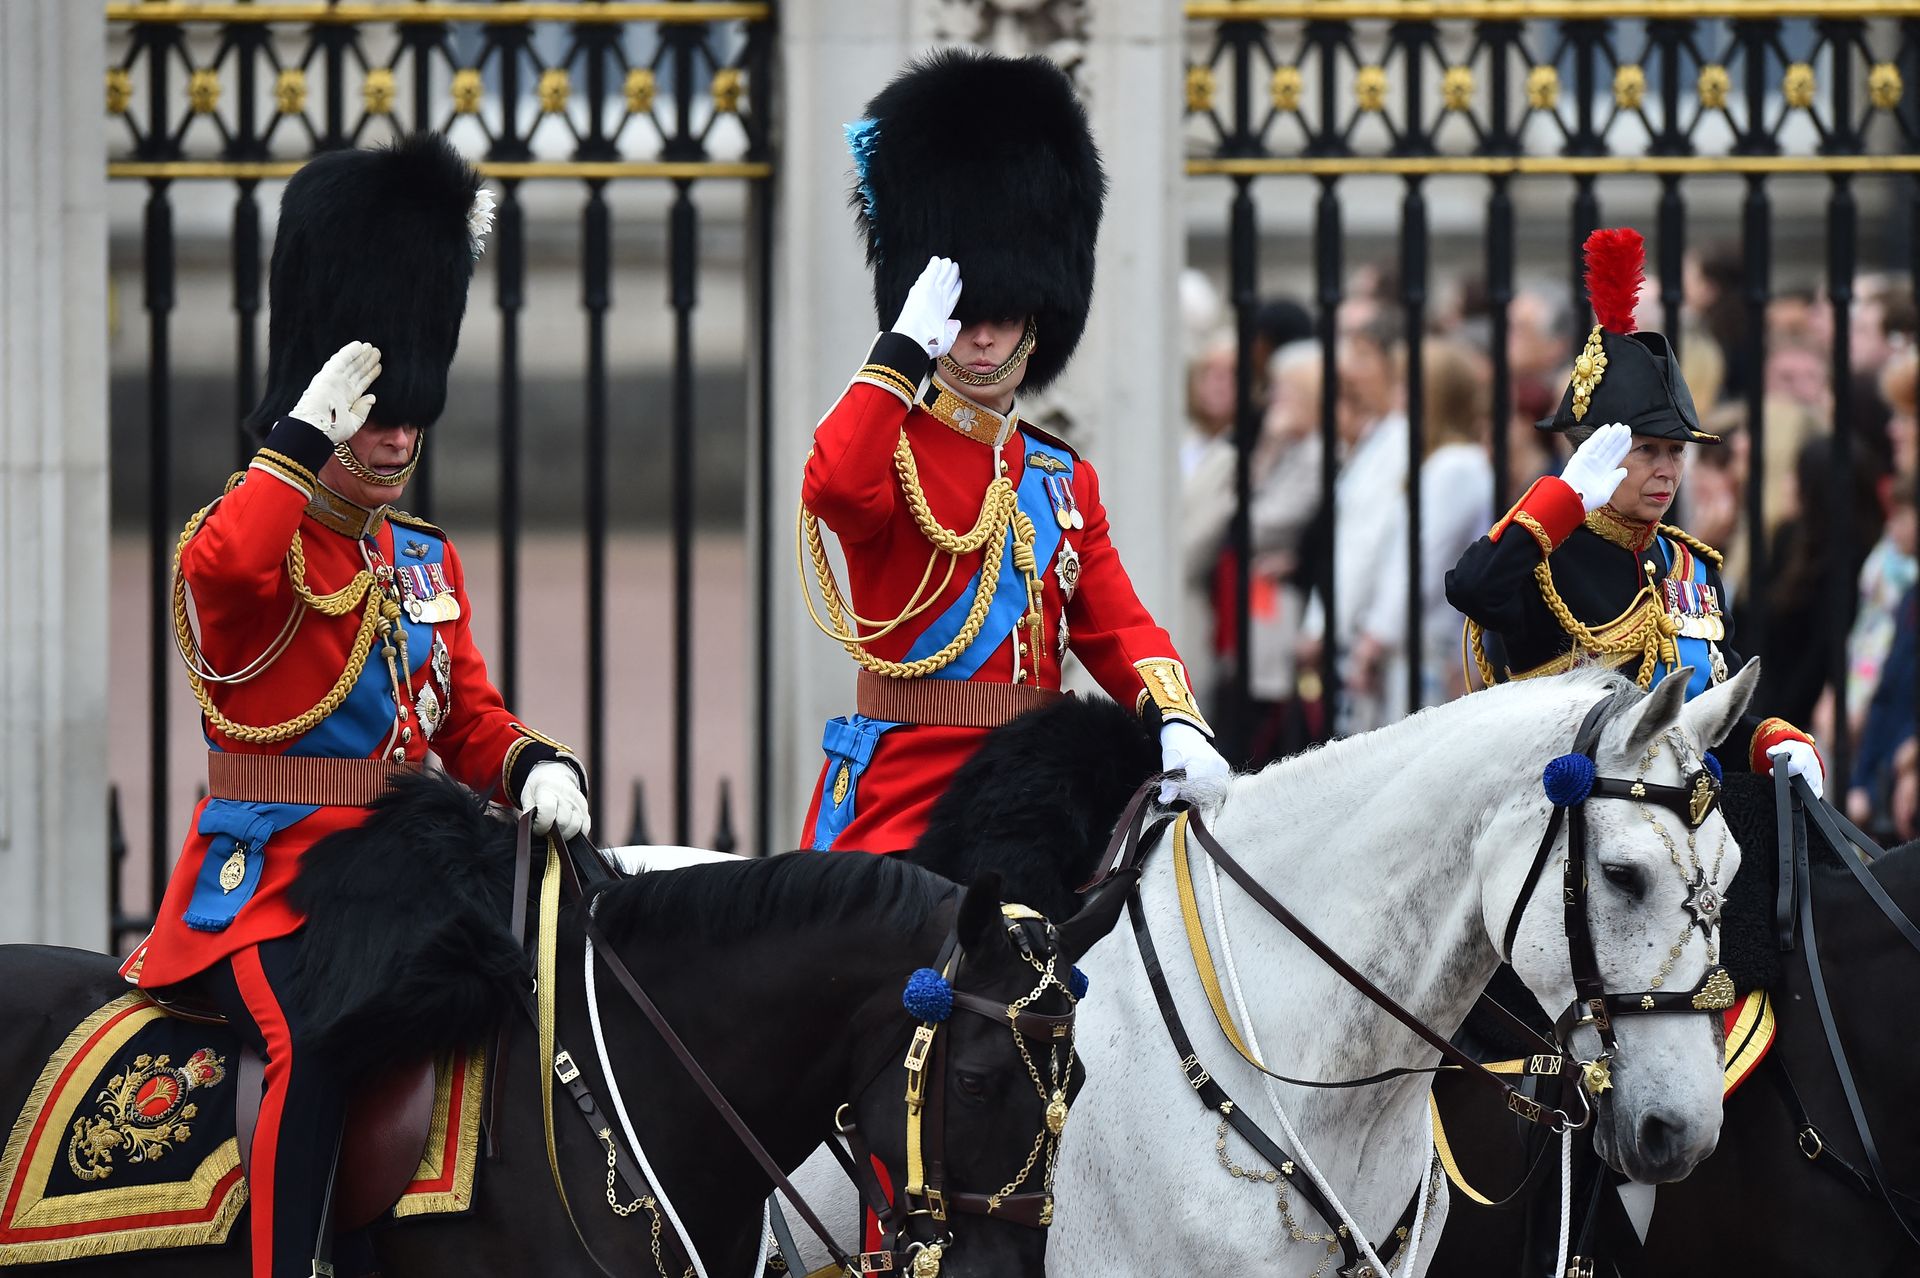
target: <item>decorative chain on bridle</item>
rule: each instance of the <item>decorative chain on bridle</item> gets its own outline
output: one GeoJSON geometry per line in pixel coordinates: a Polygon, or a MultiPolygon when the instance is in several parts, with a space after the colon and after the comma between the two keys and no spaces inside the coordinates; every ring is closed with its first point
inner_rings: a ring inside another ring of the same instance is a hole
{"type": "MultiPolygon", "coordinates": [[[[918,1022],[905,1055],[907,1166],[899,1204],[881,1214],[884,1250],[856,1258],[866,1273],[905,1262],[913,1278],[937,1278],[944,1254],[955,1242],[946,1224],[954,1213],[986,1215],[1033,1228],[1046,1228],[1052,1224],[1052,1191],[1060,1143],[1068,1116],[1067,1094],[1074,1060],[1073,1025],[1080,992],[1057,975],[1058,946],[1049,944],[1042,961],[1023,924],[1038,920],[1052,938],[1052,925],[1024,906],[1002,906],[1008,934],[1022,959],[1039,977],[1032,990],[1006,1005],[952,987],[960,953],[951,937],[933,967],[918,969],[909,980],[902,1003],[918,1022]],[[1003,1024],[1010,1030],[1027,1076],[1044,1107],[1044,1121],[1015,1176],[990,1195],[956,1191],[945,1185],[945,1039],[939,1032],[957,1008],[1003,1024]],[[1029,1010],[1051,988],[1066,998],[1068,1010],[1058,1016],[1029,1010]],[[1034,1038],[1046,1042],[1048,1064],[1043,1074],[1030,1043],[1034,1038]],[[934,1225],[933,1237],[916,1237],[916,1226],[934,1225]],[[1041,1188],[1022,1192],[1038,1170],[1041,1188]]],[[[852,1122],[842,1122],[856,1174],[865,1179],[868,1167],[865,1143],[852,1122]]]]}
{"type": "Polygon", "coordinates": [[[1576,736],[1575,751],[1552,760],[1543,773],[1543,784],[1555,810],[1506,929],[1503,950],[1510,957],[1519,920],[1564,818],[1569,826],[1568,854],[1563,866],[1564,924],[1576,997],[1554,1022],[1554,1039],[1563,1056],[1581,1065],[1581,1100],[1598,1097],[1611,1087],[1611,1064],[1618,1050],[1613,1021],[1616,1017],[1665,1011],[1719,1012],[1733,1005],[1736,993],[1730,975],[1718,963],[1716,931],[1724,901],[1717,885],[1727,846],[1724,829],[1709,872],[1697,848],[1697,833],[1719,802],[1721,778],[1718,762],[1708,753],[1691,769],[1683,739],[1668,737],[1683,770],[1684,784],[1672,786],[1645,781],[1645,774],[1659,753],[1661,741],[1656,738],[1639,762],[1638,776],[1630,781],[1598,776],[1594,757],[1601,729],[1618,694],[1613,694],[1591,709],[1576,736]],[[1629,799],[1660,837],[1688,894],[1685,907],[1690,916],[1645,992],[1609,993],[1599,972],[1588,914],[1589,873],[1585,806],[1593,798],[1629,799]],[[1683,992],[1661,990],[1697,926],[1707,939],[1709,967],[1698,983],[1683,992]],[[1569,1048],[1573,1032],[1591,1024],[1599,1034],[1603,1049],[1593,1060],[1580,1060],[1569,1048]],[[1687,856],[1684,862],[1673,836],[1648,808],[1662,806],[1678,815],[1687,829],[1687,856]]]}

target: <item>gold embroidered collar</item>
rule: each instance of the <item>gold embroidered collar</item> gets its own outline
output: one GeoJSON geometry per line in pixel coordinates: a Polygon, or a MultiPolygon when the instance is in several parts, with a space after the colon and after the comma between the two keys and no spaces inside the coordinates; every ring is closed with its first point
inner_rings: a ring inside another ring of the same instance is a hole
{"type": "Polygon", "coordinates": [[[306,514],[327,529],[356,540],[377,535],[392,509],[386,505],[369,510],[334,492],[323,484],[315,488],[306,508],[306,514]]]}
{"type": "Polygon", "coordinates": [[[1017,408],[1004,416],[982,406],[936,380],[931,380],[920,403],[926,410],[949,428],[966,437],[989,447],[997,447],[1009,439],[1018,422],[1017,408]]]}
{"type": "Polygon", "coordinates": [[[1603,506],[1585,515],[1585,526],[1609,542],[1635,553],[1643,552],[1651,544],[1658,522],[1646,522],[1627,519],[1608,506],[1603,506]]]}

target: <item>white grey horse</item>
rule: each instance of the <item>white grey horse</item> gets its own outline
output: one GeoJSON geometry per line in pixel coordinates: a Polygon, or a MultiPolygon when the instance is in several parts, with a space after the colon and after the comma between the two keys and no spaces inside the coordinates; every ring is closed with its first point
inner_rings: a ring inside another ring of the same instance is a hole
{"type": "MultiPolygon", "coordinates": [[[[1312,929],[1435,1030],[1452,1035],[1500,961],[1499,946],[1511,912],[1521,908],[1512,964],[1543,1007],[1558,1011],[1574,999],[1561,901],[1565,830],[1529,900],[1518,901],[1551,812],[1540,776],[1547,761],[1568,752],[1587,710],[1626,681],[1597,669],[1491,689],[1237,778],[1208,822],[1218,842],[1312,929]]],[[[1170,1044],[1129,928],[1118,928],[1080,961],[1091,985],[1079,1013],[1076,1046],[1089,1072],[1060,1153],[1047,1267],[1052,1275],[1325,1274],[1337,1263],[1330,1227],[1295,1193],[1282,1200],[1255,1154],[1198,1102],[1170,1044]]],[[[1426,1074],[1342,1092],[1272,1084],[1240,1059],[1216,1025],[1187,943],[1167,849],[1150,858],[1138,890],[1174,999],[1203,1064],[1252,1118],[1304,1165],[1311,1159],[1371,1252],[1392,1254],[1392,1226],[1420,1185],[1436,1186],[1426,1074]]],[[[1235,1019],[1268,1067],[1299,1077],[1333,1080],[1437,1063],[1437,1054],[1337,976],[1193,848],[1199,913],[1235,1019]]],[[[1717,811],[1695,832],[1665,807],[1610,799],[1587,805],[1591,929],[1600,972],[1609,991],[1690,990],[1710,969],[1708,933],[1690,925],[1688,876],[1697,857],[1723,892],[1738,868],[1739,852],[1717,811]]],[[[1618,1050],[1591,1137],[1607,1162],[1639,1182],[1677,1180],[1714,1149],[1721,1119],[1721,1040],[1717,1014],[1657,1013],[1617,1021],[1618,1050]]],[[[1756,665],[1687,704],[1683,670],[1613,716],[1596,751],[1600,775],[1676,786],[1743,713],[1759,672],[1756,665]]],[[[833,1204],[833,1220],[852,1219],[851,1199],[820,1156],[796,1180],[833,1204]]],[[[1439,1186],[1418,1232],[1437,1239],[1448,1201],[1439,1186]]],[[[1583,1059],[1600,1054],[1595,1030],[1576,1030],[1572,1046],[1583,1059]]],[[[1395,1273],[1425,1272],[1428,1245],[1395,1273]]]]}

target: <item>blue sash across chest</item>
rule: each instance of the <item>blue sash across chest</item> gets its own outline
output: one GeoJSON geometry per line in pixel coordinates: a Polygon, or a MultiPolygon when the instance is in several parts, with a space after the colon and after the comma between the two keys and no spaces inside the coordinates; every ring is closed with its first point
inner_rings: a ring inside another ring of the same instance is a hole
{"type": "MultiPolygon", "coordinates": [[[[1679,666],[1691,666],[1691,674],[1685,696],[1690,700],[1707,690],[1712,681],[1713,654],[1710,640],[1683,634],[1674,637],[1679,666]]],[[[1717,603],[1709,604],[1712,594],[1707,578],[1707,567],[1704,557],[1693,553],[1690,557],[1691,571],[1687,579],[1679,584],[1683,604],[1691,609],[1704,609],[1717,603]]],[[[1655,541],[1668,569],[1672,569],[1675,559],[1674,549],[1666,537],[1656,537],[1655,541]]],[[[1656,665],[1654,676],[1655,683],[1678,667],[1661,662],[1656,665]]]]}
{"type": "MultiPolygon", "coordinates": [[[[1034,548],[1035,562],[1043,572],[1057,550],[1063,533],[1055,517],[1055,502],[1047,490],[1048,480],[1071,485],[1073,473],[1073,454],[1022,433],[1018,438],[1028,457],[1016,494],[1018,505],[1031,521],[1036,533],[1034,548]],[[1034,465],[1035,454],[1050,458],[1053,465],[1034,465]]],[[[998,579],[992,604],[977,636],[960,655],[931,677],[963,680],[970,679],[1012,633],[1027,610],[1027,590],[1014,561],[1014,541],[1010,534],[997,565],[998,579]]],[[[910,647],[904,659],[913,662],[938,652],[959,636],[981,580],[977,571],[968,581],[953,604],[930,623],[910,647]]]]}
{"type": "MultiPolygon", "coordinates": [[[[209,845],[183,920],[195,930],[215,932],[225,930],[256,891],[264,867],[265,851],[272,838],[318,810],[312,806],[214,798],[205,802],[196,831],[209,837],[209,845]],[[222,872],[237,851],[245,865],[237,883],[230,887],[221,883],[222,872]]],[[[391,676],[376,644],[347,697],[332,714],[287,746],[287,755],[357,759],[369,758],[384,743],[396,717],[391,676]]],[[[441,565],[443,575],[447,543],[437,534],[397,524],[393,527],[399,570],[425,573],[428,565],[441,565]]],[[[435,630],[431,623],[414,621],[403,609],[399,624],[405,628],[410,677],[430,659],[435,630]]]]}

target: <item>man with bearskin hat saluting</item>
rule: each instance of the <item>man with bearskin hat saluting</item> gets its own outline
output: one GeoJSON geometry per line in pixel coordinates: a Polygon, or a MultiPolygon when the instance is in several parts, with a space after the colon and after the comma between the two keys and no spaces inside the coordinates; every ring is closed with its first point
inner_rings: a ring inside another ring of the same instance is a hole
{"type": "Polygon", "coordinates": [[[831,720],[803,837],[812,848],[892,852],[913,846],[950,777],[993,727],[1057,697],[1069,646],[1103,688],[1125,705],[1158,711],[1164,767],[1186,772],[1161,793],[1207,803],[1221,795],[1230,769],[1214,748],[1173,643],[1142,606],[1113,546],[1096,474],[1070,446],[1021,419],[1015,391],[1044,388],[1069,362],[1089,312],[1105,180],[1084,112],[1066,76],[1051,61],[946,50],[915,63],[877,95],[847,132],[858,172],[857,221],[864,232],[881,332],[841,398],[817,427],[803,482],[800,535],[827,608],[822,628],[859,662],[854,714],[831,720]],[[822,521],[837,534],[847,561],[850,597],[842,598],[818,531],[822,521]],[[959,137],[954,125],[986,110],[997,123],[982,136],[959,137]]]}
{"type": "MultiPolygon", "coordinates": [[[[1562,672],[1584,657],[1614,665],[1646,688],[1681,666],[1692,667],[1688,698],[1725,679],[1741,664],[1731,649],[1719,552],[1662,521],[1677,494],[1690,444],[1717,445],[1720,437],[1704,432],[1672,347],[1660,333],[1637,330],[1635,312],[1644,272],[1644,240],[1631,229],[1601,229],[1585,242],[1586,286],[1597,317],[1557,413],[1539,428],[1567,435],[1577,447],[1560,476],[1540,478],[1493,529],[1465,552],[1446,578],[1447,599],[1468,618],[1466,636],[1484,683],[1562,672]],[[1504,650],[1504,673],[1486,654],[1484,636],[1495,632],[1504,650]]],[[[1744,739],[1728,759],[1735,767],[1768,773],[1779,759],[1820,792],[1824,773],[1811,737],[1780,718],[1749,718],[1744,739]]]]}
{"type": "Polygon", "coordinates": [[[221,497],[191,519],[176,551],[175,624],[209,745],[208,783],[152,931],[122,971],[148,990],[196,981],[267,1065],[251,1153],[251,1258],[255,1278],[302,1278],[319,1271],[322,1205],[351,1084],[314,1044],[291,982],[304,919],[288,900],[304,852],[325,836],[358,827],[395,774],[419,770],[431,749],[453,777],[482,794],[532,812],[536,831],[570,838],[590,828],[583,773],[567,750],[516,721],[491,683],[474,640],[460,559],[443,531],[394,508],[442,411],[470,279],[491,219],[492,195],[440,135],[414,134],[385,149],[332,151],[309,162],[287,182],[272,257],[267,392],[246,423],[262,446],[221,497]]]}

